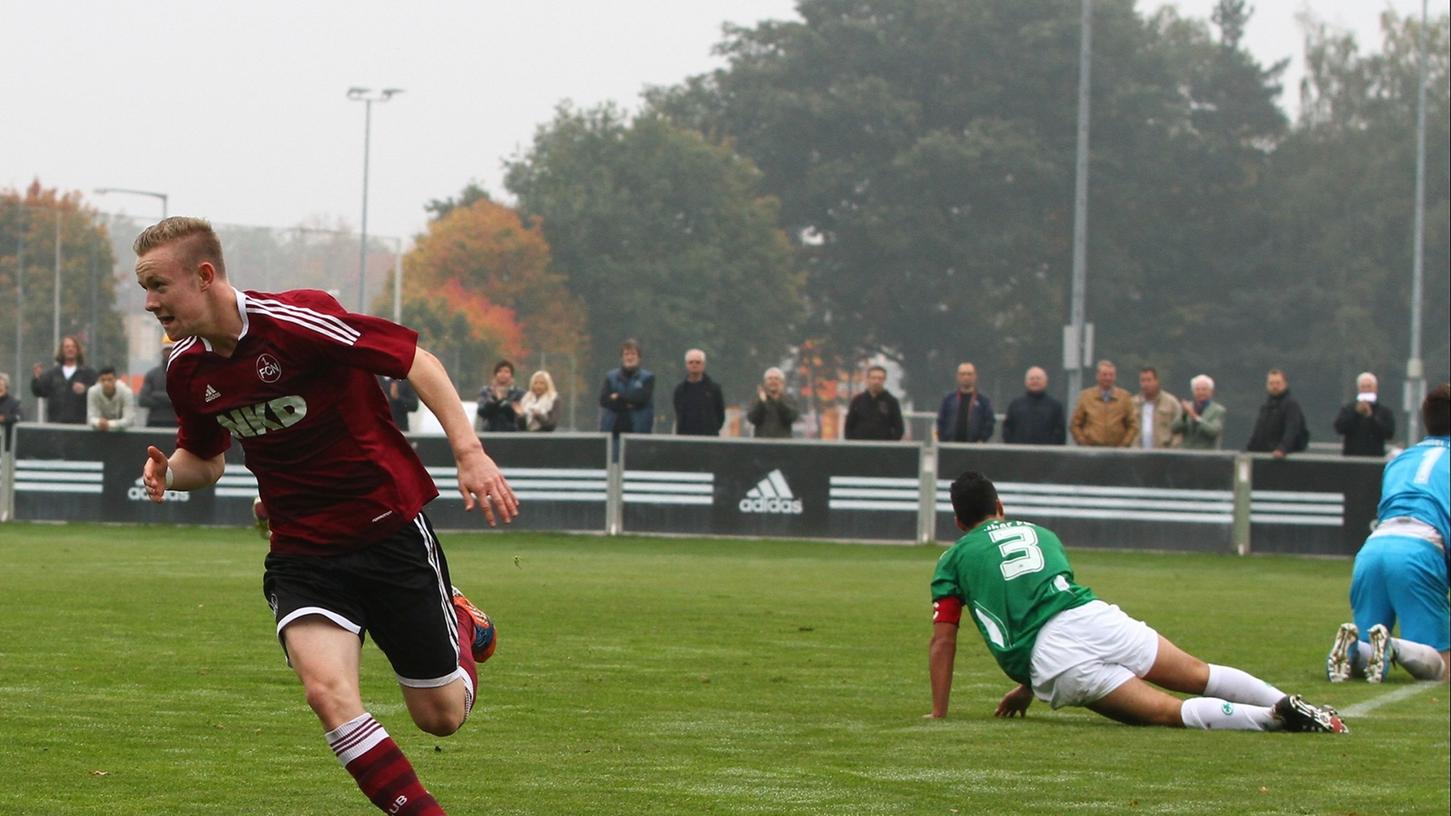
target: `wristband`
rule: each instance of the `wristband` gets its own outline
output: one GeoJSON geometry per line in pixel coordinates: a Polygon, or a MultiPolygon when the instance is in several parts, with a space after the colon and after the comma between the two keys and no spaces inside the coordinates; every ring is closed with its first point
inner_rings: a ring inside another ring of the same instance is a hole
{"type": "Polygon", "coordinates": [[[174,481],[174,473],[168,464],[164,480],[164,485],[166,489],[171,489],[174,481]]]}

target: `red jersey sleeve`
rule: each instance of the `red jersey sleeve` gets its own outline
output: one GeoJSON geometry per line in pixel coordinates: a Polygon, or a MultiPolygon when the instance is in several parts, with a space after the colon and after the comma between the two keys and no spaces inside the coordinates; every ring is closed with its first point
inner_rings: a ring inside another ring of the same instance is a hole
{"type": "Polygon", "coordinates": [[[418,332],[382,318],[346,311],[334,297],[320,290],[298,290],[288,293],[290,303],[282,304],[251,292],[247,293],[252,302],[264,304],[279,318],[305,320],[314,331],[320,352],[337,363],[400,379],[406,378],[412,366],[417,347],[418,332]],[[290,307],[301,307],[312,314],[286,311],[290,307]]]}

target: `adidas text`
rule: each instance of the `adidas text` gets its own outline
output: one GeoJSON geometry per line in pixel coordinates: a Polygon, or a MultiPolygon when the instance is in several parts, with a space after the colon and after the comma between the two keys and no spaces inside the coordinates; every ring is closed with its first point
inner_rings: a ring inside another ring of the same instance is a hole
{"type": "Polygon", "coordinates": [[[741,513],[764,513],[799,514],[803,513],[802,502],[798,499],[770,497],[759,497],[755,498],[744,498],[737,504],[741,513]]]}

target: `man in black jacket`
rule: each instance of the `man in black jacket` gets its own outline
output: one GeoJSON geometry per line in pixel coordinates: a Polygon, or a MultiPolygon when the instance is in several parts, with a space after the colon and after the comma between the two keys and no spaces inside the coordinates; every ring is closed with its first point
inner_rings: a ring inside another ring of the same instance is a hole
{"type": "Polygon", "coordinates": [[[866,376],[867,389],[854,397],[849,404],[844,435],[848,440],[881,440],[896,441],[903,437],[905,429],[899,401],[885,389],[886,371],[882,366],[875,365],[868,368],[866,376]]]}
{"type": "Polygon", "coordinates": [[[706,355],[701,349],[690,349],[685,355],[686,378],[674,389],[673,399],[676,418],[676,434],[683,435],[718,436],[725,419],[725,409],[722,390],[706,373],[706,355]]]}
{"type": "Polygon", "coordinates": [[[98,381],[98,376],[94,369],[87,367],[84,362],[85,356],[79,340],[73,336],[65,336],[55,356],[56,365],[46,371],[39,362],[33,366],[32,395],[46,400],[46,420],[50,422],[85,425],[87,421],[87,390],[98,381]]]}
{"type": "Polygon", "coordinates": [[[1271,369],[1267,374],[1267,399],[1261,407],[1246,450],[1250,452],[1269,452],[1276,458],[1283,458],[1288,454],[1304,450],[1308,444],[1309,435],[1301,408],[1296,400],[1289,394],[1287,375],[1278,369],[1271,369]]]}
{"type": "Polygon", "coordinates": [[[1003,424],[1003,442],[1013,444],[1064,445],[1066,440],[1066,422],[1063,404],[1047,393],[1048,377],[1044,369],[1035,366],[1028,369],[1025,375],[1026,394],[1013,400],[1008,407],[1003,424]]]}
{"type": "Polygon", "coordinates": [[[1369,372],[1363,372],[1357,376],[1357,396],[1355,400],[1342,407],[1334,424],[1335,431],[1343,436],[1343,455],[1348,456],[1362,456],[1385,457],[1385,443],[1395,435],[1394,411],[1378,402],[1378,381],[1375,375],[1369,372]]]}
{"type": "Polygon", "coordinates": [[[159,364],[146,372],[137,400],[139,406],[147,409],[146,427],[178,427],[178,420],[166,387],[166,364],[175,345],[167,338],[163,345],[159,364]]]}

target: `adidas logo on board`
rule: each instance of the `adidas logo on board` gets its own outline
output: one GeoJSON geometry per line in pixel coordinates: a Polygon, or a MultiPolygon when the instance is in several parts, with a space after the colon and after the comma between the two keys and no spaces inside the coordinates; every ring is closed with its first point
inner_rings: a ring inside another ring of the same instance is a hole
{"type": "Polygon", "coordinates": [[[802,514],[802,502],[795,498],[780,469],[774,469],[748,491],[745,498],[741,499],[738,505],[739,511],[743,513],[788,514],[802,514]]]}

